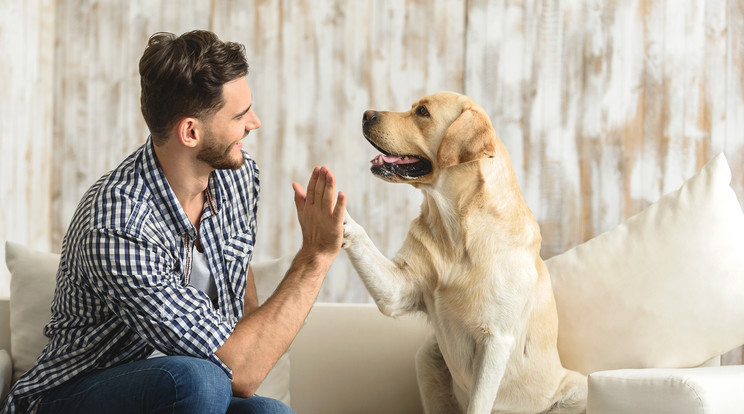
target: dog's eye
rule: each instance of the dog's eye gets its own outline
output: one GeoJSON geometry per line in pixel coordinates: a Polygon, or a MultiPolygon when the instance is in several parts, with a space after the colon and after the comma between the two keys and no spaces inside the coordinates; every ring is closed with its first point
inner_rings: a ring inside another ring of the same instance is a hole
{"type": "Polygon", "coordinates": [[[430,115],[429,111],[427,109],[425,106],[421,105],[416,110],[416,114],[423,117],[429,117],[430,115]]]}

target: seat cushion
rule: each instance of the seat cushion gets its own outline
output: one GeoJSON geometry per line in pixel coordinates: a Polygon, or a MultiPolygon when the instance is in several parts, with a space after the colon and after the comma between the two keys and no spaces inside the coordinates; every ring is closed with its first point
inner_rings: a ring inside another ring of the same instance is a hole
{"type": "Polygon", "coordinates": [[[676,367],[693,367],[744,343],[744,259],[744,213],[730,184],[731,172],[723,154],[719,154],[678,190],[666,195],[643,211],[613,229],[546,262],[552,277],[559,317],[558,347],[564,366],[584,373],[621,368],[676,367]]]}
{"type": "Polygon", "coordinates": [[[744,366],[725,366],[684,369],[632,369],[595,372],[589,376],[589,391],[587,405],[587,414],[635,414],[642,413],[665,414],[740,414],[744,405],[744,366]]]}
{"type": "Polygon", "coordinates": [[[411,315],[393,318],[383,315],[374,304],[317,303],[310,313],[303,328],[292,345],[291,385],[293,409],[299,413],[344,413],[367,414],[390,413],[422,413],[415,368],[415,354],[431,331],[424,318],[411,315]]]}

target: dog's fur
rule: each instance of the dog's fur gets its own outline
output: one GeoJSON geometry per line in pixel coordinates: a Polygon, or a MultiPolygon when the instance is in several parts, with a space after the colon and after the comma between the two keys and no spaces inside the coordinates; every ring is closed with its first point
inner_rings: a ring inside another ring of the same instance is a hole
{"type": "Polygon", "coordinates": [[[364,137],[386,157],[373,160],[372,172],[389,182],[406,182],[423,191],[424,197],[420,216],[413,221],[403,246],[392,261],[382,255],[361,227],[346,214],[344,247],[351,261],[381,311],[390,316],[421,311],[427,314],[434,333],[416,355],[417,376],[426,413],[583,413],[586,405],[586,376],[562,368],[557,350],[557,314],[549,274],[539,255],[541,238],[537,222],[523,199],[506,149],[495,133],[488,117],[481,107],[465,96],[453,93],[440,93],[420,99],[406,112],[365,112],[363,122],[364,137]]]}

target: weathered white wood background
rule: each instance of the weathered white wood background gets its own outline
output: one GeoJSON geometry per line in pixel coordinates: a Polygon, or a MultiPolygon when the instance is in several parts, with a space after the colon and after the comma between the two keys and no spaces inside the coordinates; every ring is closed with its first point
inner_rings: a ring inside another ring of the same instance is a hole
{"type": "MultiPolygon", "coordinates": [[[[0,0],[0,238],[58,251],[73,210],[85,189],[144,141],[148,133],[139,111],[138,61],[149,35],[157,31],[183,32],[199,28],[214,30],[221,38],[246,44],[255,106],[264,126],[244,143],[263,169],[260,229],[256,260],[295,252],[300,240],[292,198],[291,181],[305,183],[313,165],[329,165],[349,198],[348,209],[389,257],[395,253],[419,207],[420,195],[409,186],[387,184],[370,176],[368,162],[376,153],[360,136],[361,115],[366,108],[404,110],[418,97],[444,89],[467,93],[486,108],[511,154],[525,196],[541,224],[544,238],[543,256],[547,258],[608,229],[680,185],[716,153],[725,151],[734,172],[733,185],[741,201],[744,196],[744,0],[503,0],[349,1],[333,0],[177,1],[155,0],[0,0]]],[[[351,302],[369,301],[367,294],[342,252],[327,279],[319,300],[351,302]]],[[[0,265],[0,295],[7,295],[8,272],[0,265]]]]}

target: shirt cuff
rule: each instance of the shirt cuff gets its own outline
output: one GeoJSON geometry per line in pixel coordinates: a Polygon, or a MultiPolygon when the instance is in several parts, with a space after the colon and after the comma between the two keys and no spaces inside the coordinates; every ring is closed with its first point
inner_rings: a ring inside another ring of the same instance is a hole
{"type": "Polygon", "coordinates": [[[220,359],[218,358],[216,354],[212,353],[209,357],[210,362],[211,361],[221,368],[226,374],[231,381],[232,381],[233,377],[233,374],[231,369],[220,359]]]}

